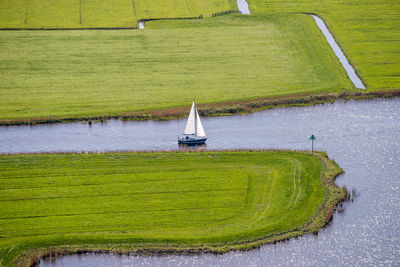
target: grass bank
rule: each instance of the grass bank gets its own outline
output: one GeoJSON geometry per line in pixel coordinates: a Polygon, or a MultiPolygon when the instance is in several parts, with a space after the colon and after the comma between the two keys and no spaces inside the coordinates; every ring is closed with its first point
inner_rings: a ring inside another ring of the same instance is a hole
{"type": "Polygon", "coordinates": [[[257,247],[264,243],[273,242],[316,231],[330,221],[336,205],[346,194],[346,189],[337,187],[333,180],[342,170],[323,153],[310,154],[305,152],[275,151],[216,151],[212,152],[173,152],[82,154],[29,154],[0,156],[0,259],[3,266],[20,265],[25,266],[33,263],[43,256],[52,256],[85,251],[107,251],[147,253],[171,253],[226,252],[232,249],[249,249],[257,247]]]}
{"type": "Polygon", "coordinates": [[[394,0],[349,0],[341,1],[329,0],[325,1],[303,0],[249,0],[251,10],[253,14],[266,13],[270,14],[305,13],[314,13],[322,17],[349,60],[369,90],[387,90],[400,89],[400,1],[394,0]]]}
{"type": "MultiPolygon", "coordinates": [[[[243,100],[217,103],[213,104],[203,104],[197,105],[200,116],[228,116],[238,114],[246,114],[258,111],[281,107],[290,107],[309,106],[326,103],[332,103],[337,100],[365,100],[377,98],[390,98],[400,96],[400,90],[383,90],[381,91],[361,91],[337,93],[329,93],[323,94],[319,93],[311,94],[298,94],[266,98],[262,98],[251,100],[243,100]]],[[[168,120],[187,117],[189,108],[188,106],[183,108],[173,108],[143,112],[126,113],[112,116],[100,116],[81,118],[82,117],[60,119],[56,118],[44,118],[17,120],[6,120],[0,121],[0,126],[23,125],[31,125],[55,123],[65,123],[81,121],[96,122],[102,122],[110,119],[129,120],[168,120]]]]}
{"type": "Polygon", "coordinates": [[[168,18],[178,18],[197,17],[202,16],[209,17],[213,14],[230,10],[238,10],[234,0],[165,0],[161,1],[155,0],[102,0],[98,1],[90,0],[72,0],[64,1],[52,0],[48,1],[34,0],[27,1],[23,0],[2,0],[0,3],[0,29],[53,29],[106,28],[137,28],[137,21],[143,19],[168,18]]]}
{"type": "Polygon", "coordinates": [[[121,116],[132,114],[149,114],[155,111],[188,108],[194,97],[200,103],[207,105],[237,101],[289,96],[303,94],[354,92],[354,88],[345,72],[311,17],[306,15],[248,16],[235,14],[210,19],[170,21],[154,21],[147,24],[148,30],[142,31],[121,30],[117,31],[3,31],[0,37],[0,122],[7,123],[37,121],[66,121],[72,119],[121,116]]]}

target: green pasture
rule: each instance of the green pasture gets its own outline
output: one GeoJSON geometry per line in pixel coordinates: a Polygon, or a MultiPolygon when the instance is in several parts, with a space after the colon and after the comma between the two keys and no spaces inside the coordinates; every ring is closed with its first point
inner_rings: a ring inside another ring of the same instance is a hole
{"type": "Polygon", "coordinates": [[[137,27],[137,20],[142,19],[167,18],[182,18],[189,17],[210,16],[215,13],[231,10],[238,10],[234,0],[140,0],[28,0],[2,0],[0,3],[0,28],[106,28],[124,28],[137,27]]]}
{"type": "Polygon", "coordinates": [[[45,31],[1,31],[0,39],[0,120],[18,121],[33,118],[86,118],[92,116],[115,115],[138,111],[142,112],[179,107],[189,107],[194,97],[201,104],[295,94],[353,91],[354,87],[337,59],[311,17],[306,15],[248,16],[235,14],[221,17],[198,20],[156,21],[147,23],[147,30],[45,31]]]}
{"type": "MultiPolygon", "coordinates": [[[[17,256],[26,251],[61,246],[84,247],[97,244],[99,248],[122,248],[127,245],[131,249],[154,246],[175,248],[224,247],[301,229],[314,217],[324,200],[327,209],[329,200],[338,198],[322,182],[323,177],[329,181],[339,169],[328,161],[303,153],[271,151],[241,151],[237,152],[171,152],[141,153],[2,155],[0,160],[0,261],[5,266],[9,266],[17,256]]],[[[341,194],[341,190],[336,187],[336,194],[341,194]]]]}
{"type": "MultiPolygon", "coordinates": [[[[369,91],[400,89],[400,2],[396,0],[373,1],[369,0],[320,1],[306,0],[249,0],[250,8],[254,15],[248,16],[235,15],[197,20],[147,22],[145,31],[128,30],[106,31],[0,31],[0,122],[25,122],[33,120],[81,119],[91,117],[129,115],[136,112],[144,113],[159,110],[187,107],[194,97],[199,103],[206,104],[299,94],[354,92],[353,86],[314,22],[308,15],[297,13],[315,13],[323,18],[369,91]]],[[[209,0],[205,1],[189,0],[126,0],[18,1],[0,0],[0,28],[35,28],[136,27],[137,19],[209,16],[214,12],[236,9],[235,0],[209,0]]]]}
{"type": "Polygon", "coordinates": [[[346,55],[361,77],[366,84],[368,90],[400,89],[400,1],[396,0],[326,0],[322,1],[308,0],[249,0],[251,11],[255,14],[261,13],[276,14],[303,12],[308,12],[315,13],[322,17],[327,24],[346,55]]]}

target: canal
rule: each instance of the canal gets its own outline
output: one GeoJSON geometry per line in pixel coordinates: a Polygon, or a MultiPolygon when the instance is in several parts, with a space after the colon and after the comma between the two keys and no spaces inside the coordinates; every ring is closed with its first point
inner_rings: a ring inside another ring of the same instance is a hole
{"type": "MultiPolygon", "coordinates": [[[[348,189],[356,192],[354,201],[345,204],[344,212],[336,213],[331,224],[320,231],[318,235],[308,235],[274,245],[264,245],[259,249],[246,252],[233,252],[219,256],[209,254],[192,256],[174,255],[165,256],[109,255],[77,255],[60,258],[53,262],[49,260],[42,260],[40,266],[165,266],[183,265],[188,266],[280,266],[340,265],[363,266],[399,266],[400,262],[400,193],[400,98],[357,101],[338,101],[334,103],[307,107],[281,108],[245,115],[204,118],[203,123],[208,138],[207,146],[199,149],[260,148],[272,148],[301,150],[312,148],[308,139],[313,133],[316,137],[315,144],[316,149],[326,151],[346,172],[336,180],[339,185],[346,185],[348,189]]],[[[164,122],[150,121],[110,121],[91,125],[79,123],[32,126],[0,127],[1,153],[15,152],[68,151],[97,151],[186,149],[177,147],[176,137],[183,131],[186,120],[162,121],[164,122]]]]}

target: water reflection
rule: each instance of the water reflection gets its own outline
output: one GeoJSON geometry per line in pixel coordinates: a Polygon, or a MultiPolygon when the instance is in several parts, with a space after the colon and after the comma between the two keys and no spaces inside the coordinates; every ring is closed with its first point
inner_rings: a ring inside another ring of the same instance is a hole
{"type": "MultiPolygon", "coordinates": [[[[243,252],[233,252],[220,256],[211,255],[150,257],[101,255],[92,255],[70,256],[58,259],[53,263],[49,261],[42,261],[40,266],[174,266],[178,265],[191,266],[312,266],[316,265],[387,266],[400,266],[400,193],[400,98],[380,100],[339,102],[311,107],[278,109],[240,116],[207,118],[203,118],[203,124],[209,138],[205,149],[254,148],[311,149],[311,143],[308,139],[311,134],[316,135],[315,148],[325,151],[341,165],[346,174],[337,179],[337,183],[357,191],[354,201],[344,204],[344,212],[336,213],[332,225],[320,231],[319,236],[309,235],[274,245],[267,245],[258,250],[243,252]]],[[[132,122],[110,121],[103,124],[83,125],[78,123],[59,125],[27,127],[0,127],[1,152],[79,150],[103,151],[114,150],[140,150],[177,149],[176,137],[184,127],[186,119],[173,121],[161,122],[132,122]]]]}

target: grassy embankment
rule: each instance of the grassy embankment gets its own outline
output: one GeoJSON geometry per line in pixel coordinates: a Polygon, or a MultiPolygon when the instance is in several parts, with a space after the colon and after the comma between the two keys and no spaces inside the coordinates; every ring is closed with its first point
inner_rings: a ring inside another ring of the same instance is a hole
{"type": "Polygon", "coordinates": [[[307,13],[315,13],[324,19],[325,21],[346,55],[367,87],[368,91],[400,89],[400,1],[396,0],[346,0],[342,1],[332,0],[317,1],[313,0],[249,0],[251,11],[255,14],[261,13],[276,14],[299,12],[307,13]]]}
{"type": "Polygon", "coordinates": [[[88,28],[137,28],[137,21],[141,19],[168,18],[183,18],[205,16],[210,16],[215,13],[231,10],[238,10],[234,0],[161,0],[91,0],[50,0],[45,1],[39,0],[2,0],[0,3],[0,29],[44,29],[67,28],[71,29],[88,28]]]}
{"type": "Polygon", "coordinates": [[[175,152],[96,154],[36,154],[0,156],[0,260],[5,267],[16,263],[28,265],[42,256],[76,252],[80,250],[104,251],[171,252],[225,252],[231,249],[248,249],[294,236],[316,231],[330,220],[337,202],[345,196],[346,190],[335,185],[334,179],[342,170],[322,152],[313,156],[308,153],[276,151],[218,151],[214,152],[175,152]]]}
{"type": "MultiPolygon", "coordinates": [[[[254,101],[264,98],[283,98],[295,95],[295,101],[302,100],[300,95],[352,93],[354,89],[345,72],[311,17],[303,15],[245,16],[235,14],[221,17],[198,20],[156,21],[147,24],[149,29],[144,31],[121,30],[113,31],[2,31],[0,37],[0,124],[36,121],[45,122],[96,117],[125,116],[135,116],[147,118],[175,116],[185,114],[193,98],[204,105],[204,110],[216,103],[240,101],[254,101]],[[164,113],[153,112],[164,109],[164,113]]],[[[233,106],[233,112],[241,111],[233,106]]]]}

